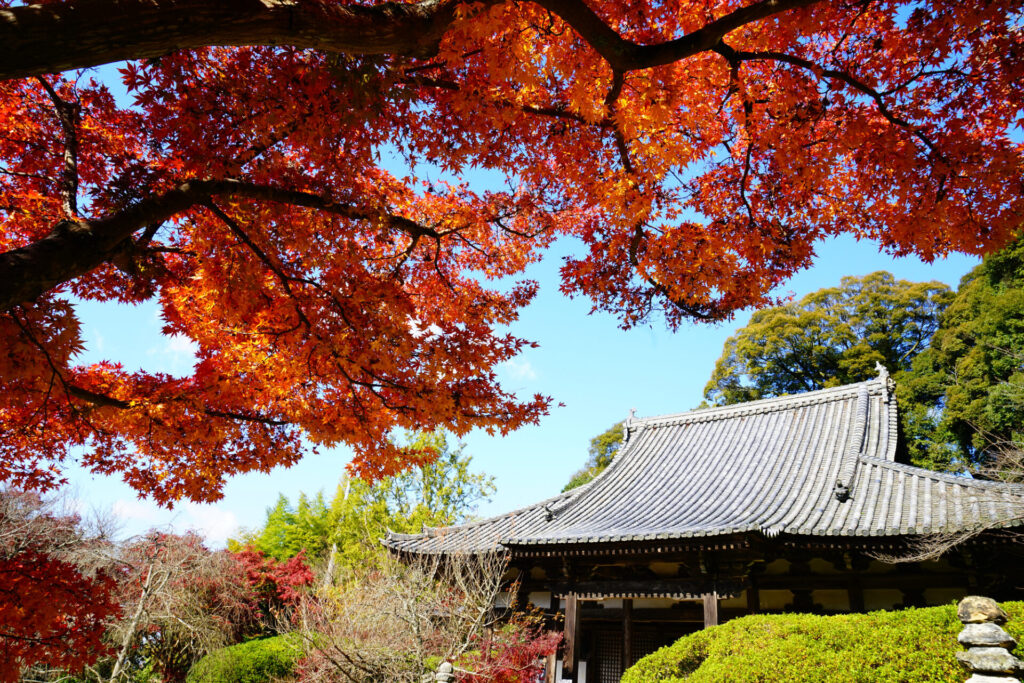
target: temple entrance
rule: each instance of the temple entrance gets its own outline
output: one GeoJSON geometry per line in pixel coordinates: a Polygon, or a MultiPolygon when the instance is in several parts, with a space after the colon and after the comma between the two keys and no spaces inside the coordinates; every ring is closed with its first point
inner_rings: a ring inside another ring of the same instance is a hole
{"type": "Polygon", "coordinates": [[[631,658],[627,660],[623,633],[620,626],[594,624],[591,636],[587,639],[591,647],[588,658],[587,683],[617,683],[626,669],[641,658],[667,645],[673,643],[681,637],[702,628],[700,624],[661,623],[637,625],[631,637],[631,658]]]}

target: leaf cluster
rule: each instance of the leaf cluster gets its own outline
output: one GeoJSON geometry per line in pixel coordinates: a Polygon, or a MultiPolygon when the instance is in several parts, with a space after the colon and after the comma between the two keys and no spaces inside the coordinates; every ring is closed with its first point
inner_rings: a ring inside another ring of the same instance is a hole
{"type": "MultiPolygon", "coordinates": [[[[775,0],[739,6],[732,0],[454,2],[226,3],[89,1],[10,4],[0,16],[0,405],[0,481],[41,489],[57,486],[70,459],[97,474],[114,474],[160,502],[218,499],[227,475],[293,464],[313,447],[346,444],[354,449],[352,473],[379,480],[421,460],[388,440],[397,429],[508,432],[538,420],[551,406],[546,396],[517,396],[499,384],[496,369],[532,343],[506,332],[539,288],[524,273],[560,237],[578,246],[562,265],[560,288],[633,327],[658,318],[674,329],[689,321],[721,321],[746,308],[775,305],[778,285],[811,263],[819,239],[844,234],[873,240],[892,254],[984,253],[1010,242],[1024,214],[1024,151],[1013,135],[1020,121],[1019,5],[1013,0],[934,0],[863,3],[775,0]],[[167,337],[191,341],[197,362],[180,376],[122,366],[115,357],[87,364],[74,299],[157,304],[167,337]],[[130,106],[85,73],[48,73],[117,62],[130,106]],[[465,182],[472,168],[497,181],[484,189],[465,182]]],[[[811,354],[826,379],[860,374],[867,352],[831,365],[811,354]]]]}
{"type": "Polygon", "coordinates": [[[305,643],[299,635],[294,633],[249,641],[214,651],[197,662],[188,672],[187,683],[266,683],[270,681],[287,680],[295,672],[298,663],[305,653],[305,643]]]}
{"type": "Polygon", "coordinates": [[[75,671],[93,662],[108,651],[103,639],[108,621],[119,616],[120,606],[116,596],[115,573],[92,562],[92,553],[107,547],[107,540],[92,533],[78,516],[62,508],[60,500],[0,487],[0,682],[15,683],[23,671],[37,665],[75,671]]]}

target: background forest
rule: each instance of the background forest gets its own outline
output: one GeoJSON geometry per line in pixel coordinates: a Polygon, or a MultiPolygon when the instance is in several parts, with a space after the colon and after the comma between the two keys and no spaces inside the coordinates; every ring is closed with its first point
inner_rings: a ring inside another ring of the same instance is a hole
{"type": "Polygon", "coordinates": [[[555,648],[561,636],[542,630],[542,622],[521,606],[494,611],[508,589],[502,557],[486,556],[443,565],[426,561],[405,565],[388,556],[378,540],[389,531],[417,531],[424,526],[461,522],[493,488],[490,478],[470,471],[471,458],[441,434],[410,435],[403,447],[435,450],[435,462],[370,485],[359,479],[342,481],[328,502],[323,493],[301,497],[294,506],[282,495],[261,526],[231,540],[226,550],[210,550],[198,535],[154,531],[126,541],[116,541],[111,529],[97,520],[84,520],[60,507],[60,501],[6,489],[0,493],[1,570],[9,580],[3,589],[20,593],[19,610],[2,613],[8,629],[19,628],[29,637],[2,641],[5,657],[0,680],[28,683],[221,683],[270,680],[282,676],[303,681],[418,681],[442,661],[454,662],[469,680],[526,680],[539,660],[555,648]],[[66,575],[67,585],[40,582],[40,575],[66,575]]]}

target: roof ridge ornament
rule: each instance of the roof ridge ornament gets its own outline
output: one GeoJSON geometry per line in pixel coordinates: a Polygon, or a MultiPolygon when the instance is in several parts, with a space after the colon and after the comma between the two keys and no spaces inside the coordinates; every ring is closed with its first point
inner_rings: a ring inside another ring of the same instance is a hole
{"type": "Polygon", "coordinates": [[[875,369],[878,374],[878,380],[888,383],[889,377],[890,379],[890,374],[885,365],[880,362],[880,361],[875,360],[875,369]]]}
{"type": "MultiPolygon", "coordinates": [[[[862,453],[867,429],[869,406],[869,392],[866,386],[862,385],[858,393],[851,432],[839,474],[834,484],[833,493],[836,499],[841,503],[848,501],[852,495],[853,482],[856,472],[856,467],[862,453]]],[[[885,371],[884,366],[878,365],[885,371]]]]}
{"type": "Polygon", "coordinates": [[[885,397],[885,402],[888,403],[889,397],[895,390],[895,382],[892,378],[887,368],[881,362],[877,361],[875,363],[875,368],[878,373],[877,379],[881,382],[887,391],[887,395],[885,397]]]}
{"type": "Polygon", "coordinates": [[[637,410],[635,407],[630,409],[630,412],[628,416],[623,422],[622,443],[620,447],[625,445],[629,439],[629,432],[632,426],[632,423],[637,420],[636,415],[637,410]]]}

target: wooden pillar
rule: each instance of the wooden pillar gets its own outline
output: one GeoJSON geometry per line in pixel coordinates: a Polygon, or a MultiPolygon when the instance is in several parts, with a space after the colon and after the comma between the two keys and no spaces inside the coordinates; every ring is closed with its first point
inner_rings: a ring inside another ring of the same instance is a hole
{"type": "Polygon", "coordinates": [[[547,656],[545,663],[545,672],[544,683],[555,683],[556,669],[556,653],[553,652],[547,656]]]}
{"type": "Polygon", "coordinates": [[[750,586],[748,587],[746,595],[747,599],[747,608],[748,614],[756,614],[760,612],[759,589],[757,585],[756,578],[752,577],[750,579],[750,586]]]}
{"type": "Polygon", "coordinates": [[[622,671],[624,671],[632,665],[633,661],[633,651],[632,647],[633,641],[633,619],[632,617],[633,599],[623,599],[623,636],[622,659],[622,671]]]}
{"type": "Polygon", "coordinates": [[[864,594],[860,576],[854,575],[851,579],[848,587],[850,612],[865,612],[864,594]]]}
{"type": "Polygon", "coordinates": [[[563,679],[568,679],[576,683],[579,657],[579,641],[580,619],[578,599],[576,595],[570,593],[566,598],[564,641],[562,675],[563,679]]]}
{"type": "Polygon", "coordinates": [[[705,628],[711,626],[718,625],[719,621],[718,608],[718,599],[717,592],[702,594],[704,610],[704,624],[705,628]]]}

